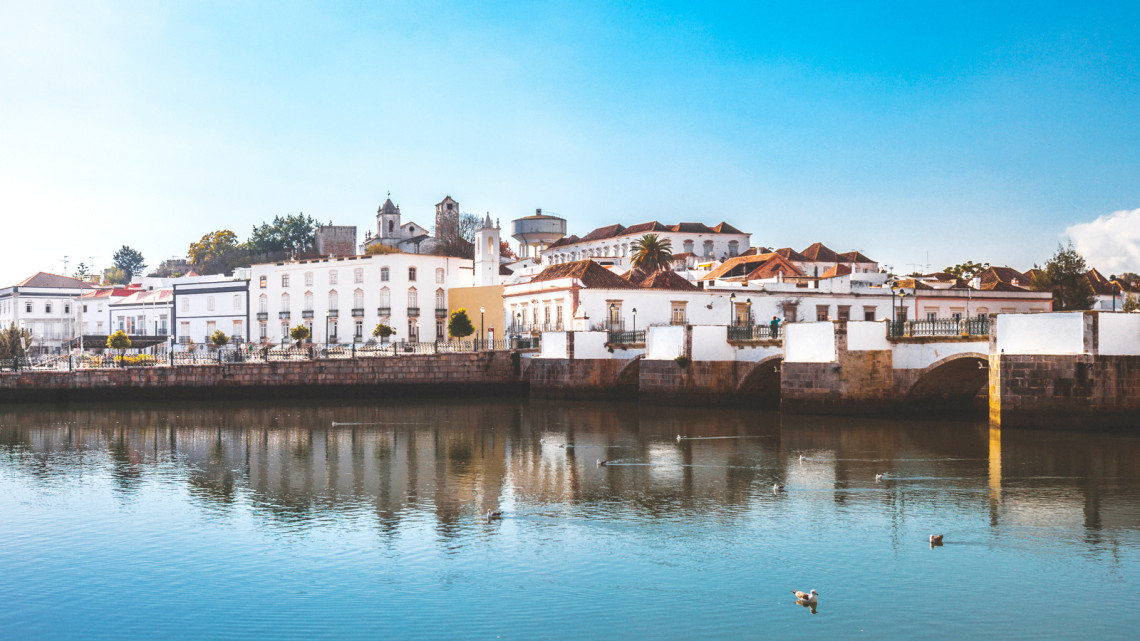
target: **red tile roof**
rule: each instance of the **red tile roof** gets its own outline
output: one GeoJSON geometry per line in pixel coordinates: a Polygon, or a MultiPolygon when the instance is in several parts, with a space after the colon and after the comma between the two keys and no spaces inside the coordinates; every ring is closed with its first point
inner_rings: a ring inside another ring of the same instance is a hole
{"type": "Polygon", "coordinates": [[[47,273],[41,271],[15,285],[19,287],[65,288],[91,288],[92,286],[88,283],[71,277],[47,273]]]}
{"type": "Polygon", "coordinates": [[[576,241],[552,244],[551,247],[581,242],[603,240],[620,236],[649,233],[674,232],[684,233],[737,234],[744,233],[727,223],[723,222],[714,227],[710,227],[702,223],[679,223],[672,225],[665,225],[657,221],[651,221],[626,227],[616,224],[598,228],[592,231],[576,241]]]}
{"type": "Polygon", "coordinates": [[[642,289],[691,291],[699,289],[685,278],[670,270],[656,272],[647,276],[642,277],[638,285],[642,289]]]}
{"type": "Polygon", "coordinates": [[[826,271],[820,278],[831,278],[839,276],[848,275],[852,273],[852,270],[850,266],[845,264],[837,264],[826,271]]]}
{"type": "Polygon", "coordinates": [[[582,260],[549,266],[536,276],[532,278],[530,282],[540,282],[568,278],[579,279],[584,287],[606,289],[634,289],[635,285],[592,260],[582,260]]]}
{"type": "Polygon", "coordinates": [[[840,262],[851,263],[861,263],[866,264],[871,263],[875,263],[875,261],[857,251],[852,251],[838,254],[840,262]]]}
{"type": "Polygon", "coordinates": [[[584,242],[589,241],[602,240],[614,237],[623,233],[626,228],[621,223],[598,228],[592,231],[580,239],[584,242]]]}
{"type": "Polygon", "coordinates": [[[801,262],[811,262],[809,258],[798,252],[790,248],[781,248],[774,250],[774,253],[778,254],[787,260],[801,262]]]}
{"type": "Polygon", "coordinates": [[[1030,278],[1023,273],[1015,269],[1008,267],[993,267],[991,266],[978,275],[980,283],[985,284],[998,281],[1013,285],[1022,286],[1028,286],[1030,282],[1030,278]]]}
{"type": "Polygon", "coordinates": [[[741,231],[725,222],[722,222],[711,229],[716,233],[735,234],[744,234],[741,231]]]}
{"type": "Polygon", "coordinates": [[[810,261],[815,262],[841,262],[838,254],[818,241],[807,248],[800,253],[810,261]]]}
{"type": "Polygon", "coordinates": [[[770,253],[751,256],[739,256],[730,258],[699,280],[712,280],[724,277],[738,277],[743,276],[749,279],[767,278],[775,275],[775,271],[782,271],[785,275],[802,276],[802,272],[784,258],[776,253],[770,253]],[[732,276],[728,275],[733,272],[741,272],[732,276]]]}

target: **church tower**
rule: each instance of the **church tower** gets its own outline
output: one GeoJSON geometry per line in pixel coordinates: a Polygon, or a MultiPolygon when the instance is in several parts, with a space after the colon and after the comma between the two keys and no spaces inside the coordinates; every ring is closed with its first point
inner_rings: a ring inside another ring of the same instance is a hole
{"type": "Polygon", "coordinates": [[[476,287],[499,285],[500,231],[498,226],[491,221],[488,213],[483,221],[482,228],[476,232],[474,262],[474,283],[476,287]]]}
{"type": "Polygon", "coordinates": [[[453,239],[459,237],[459,203],[448,195],[441,202],[436,204],[435,237],[441,239],[453,239]]]}
{"type": "Polygon", "coordinates": [[[393,246],[398,242],[400,234],[401,220],[401,215],[399,207],[393,203],[389,197],[378,210],[377,215],[377,220],[379,235],[382,243],[386,245],[393,246]]]}

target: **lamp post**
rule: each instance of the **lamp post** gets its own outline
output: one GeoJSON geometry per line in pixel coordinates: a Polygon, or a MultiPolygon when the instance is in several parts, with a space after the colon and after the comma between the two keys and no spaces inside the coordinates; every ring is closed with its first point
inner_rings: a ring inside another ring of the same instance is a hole
{"type": "Polygon", "coordinates": [[[522,332],[521,323],[521,313],[516,312],[515,319],[515,333],[520,336],[522,332]]]}
{"type": "Polygon", "coordinates": [[[1112,293],[1113,306],[1112,311],[1116,312],[1116,307],[1117,287],[1115,281],[1117,277],[1114,275],[1110,275],[1109,282],[1112,293]]]}
{"type": "Polygon", "coordinates": [[[892,281],[891,286],[892,315],[890,319],[890,326],[897,321],[898,316],[896,311],[895,298],[897,294],[898,289],[897,282],[892,281]]]}
{"type": "Polygon", "coordinates": [[[485,308],[480,306],[480,340],[481,342],[476,345],[481,345],[485,350],[485,340],[483,332],[484,330],[484,320],[485,308]]]}
{"type": "Polygon", "coordinates": [[[633,332],[636,333],[636,320],[637,310],[636,308],[632,308],[631,313],[632,311],[633,327],[633,332]]]}
{"type": "Polygon", "coordinates": [[[730,325],[734,325],[735,315],[735,310],[734,308],[736,296],[734,291],[730,296],[730,325]]]}
{"type": "Polygon", "coordinates": [[[752,302],[750,298],[746,299],[747,321],[747,326],[752,326],[753,322],[752,318],[751,309],[752,302]]]}
{"type": "Polygon", "coordinates": [[[329,324],[331,316],[330,312],[326,311],[325,343],[327,348],[329,341],[329,324]]]}
{"type": "Polygon", "coordinates": [[[615,323],[615,318],[616,304],[611,302],[609,306],[608,331],[613,331],[615,323]]]}

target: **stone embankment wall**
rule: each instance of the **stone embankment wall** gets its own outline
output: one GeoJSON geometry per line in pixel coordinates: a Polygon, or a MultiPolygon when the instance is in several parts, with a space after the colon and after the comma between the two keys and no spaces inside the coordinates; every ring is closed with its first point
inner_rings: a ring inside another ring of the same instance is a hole
{"type": "Polygon", "coordinates": [[[637,377],[640,361],[631,359],[572,359],[536,358],[531,360],[528,372],[531,397],[547,399],[598,400],[638,400],[638,381],[637,377]]]}
{"type": "Polygon", "coordinates": [[[519,360],[510,353],[500,351],[464,354],[408,355],[395,357],[164,367],[114,368],[68,372],[25,371],[0,373],[0,402],[22,402],[92,400],[134,400],[188,398],[229,398],[323,396],[403,397],[428,395],[437,397],[455,394],[502,394],[525,395],[527,386],[521,374],[519,360]]]}

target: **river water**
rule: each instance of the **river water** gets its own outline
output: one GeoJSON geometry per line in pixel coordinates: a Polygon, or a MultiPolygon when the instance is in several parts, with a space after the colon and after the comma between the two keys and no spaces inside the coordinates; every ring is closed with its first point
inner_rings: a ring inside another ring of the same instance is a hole
{"type": "Polygon", "coordinates": [[[131,406],[7,407],[0,414],[0,639],[735,639],[788,638],[839,639],[1135,639],[1140,629],[1140,436],[1116,433],[1029,432],[992,429],[984,423],[782,416],[777,413],[599,404],[484,402],[131,406]],[[816,612],[796,604],[792,589],[819,591],[816,612]],[[945,545],[931,548],[929,534],[944,534],[945,545]]]}

